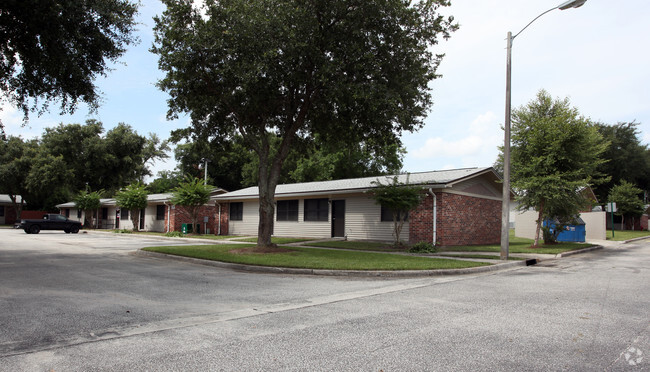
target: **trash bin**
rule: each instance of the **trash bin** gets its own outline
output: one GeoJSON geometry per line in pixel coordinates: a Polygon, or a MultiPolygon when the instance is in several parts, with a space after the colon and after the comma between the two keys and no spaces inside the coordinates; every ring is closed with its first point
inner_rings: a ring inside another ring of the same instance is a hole
{"type": "MultiPolygon", "coordinates": [[[[558,242],[586,242],[586,225],[584,221],[580,217],[576,217],[572,224],[566,226],[564,231],[558,234],[557,239],[558,242]]],[[[544,227],[550,227],[552,233],[554,231],[557,221],[548,219],[544,221],[544,227]]]]}
{"type": "Polygon", "coordinates": [[[181,230],[183,234],[188,234],[192,232],[192,224],[184,223],[182,224],[182,228],[181,230]]]}

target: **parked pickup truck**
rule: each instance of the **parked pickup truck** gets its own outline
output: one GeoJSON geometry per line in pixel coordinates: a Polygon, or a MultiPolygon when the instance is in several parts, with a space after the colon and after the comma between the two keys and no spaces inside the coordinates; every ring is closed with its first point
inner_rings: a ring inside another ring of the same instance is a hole
{"type": "Polygon", "coordinates": [[[37,234],[42,230],[62,230],[66,233],[78,233],[82,225],[80,222],[71,220],[62,215],[56,214],[47,214],[41,219],[22,219],[18,225],[17,228],[23,229],[27,234],[37,234]]]}

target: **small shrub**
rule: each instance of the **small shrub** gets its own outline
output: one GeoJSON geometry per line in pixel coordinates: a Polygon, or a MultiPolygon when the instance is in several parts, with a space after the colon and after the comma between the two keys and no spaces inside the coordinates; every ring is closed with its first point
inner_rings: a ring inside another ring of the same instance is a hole
{"type": "Polygon", "coordinates": [[[409,252],[414,253],[435,253],[437,252],[437,248],[431,243],[427,242],[419,242],[415,244],[410,248],[409,252]]]}
{"type": "Polygon", "coordinates": [[[166,237],[182,237],[185,235],[182,232],[178,231],[170,231],[165,234],[166,237]]]}
{"type": "Polygon", "coordinates": [[[133,233],[133,231],[128,229],[119,229],[117,230],[112,231],[115,233],[129,234],[133,233]]]}

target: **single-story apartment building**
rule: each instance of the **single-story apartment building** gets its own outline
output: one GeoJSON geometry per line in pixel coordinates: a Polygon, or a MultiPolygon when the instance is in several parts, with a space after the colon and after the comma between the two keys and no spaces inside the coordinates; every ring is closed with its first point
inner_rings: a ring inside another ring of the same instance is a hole
{"type": "MultiPolygon", "coordinates": [[[[182,224],[191,224],[191,217],[184,208],[171,204],[172,193],[167,193],[148,195],[148,206],[140,212],[139,230],[158,232],[180,231],[182,224]]],[[[130,211],[119,207],[114,198],[100,199],[101,207],[93,218],[98,218],[97,223],[98,228],[107,229],[133,229],[133,222],[129,215],[130,211]]],[[[218,221],[219,209],[214,200],[215,196],[227,192],[219,187],[212,191],[210,200],[200,211],[200,221],[196,221],[200,226],[200,232],[214,233],[219,231],[218,221]]],[[[73,201],[56,205],[62,215],[74,220],[90,223],[90,216],[86,216],[86,212],[78,209],[73,201]]]]}
{"type": "MultiPolygon", "coordinates": [[[[423,241],[445,246],[483,244],[495,244],[500,241],[502,194],[501,178],[492,167],[445,170],[398,175],[398,181],[422,188],[422,200],[419,206],[410,213],[402,231],[400,239],[411,244],[423,241]]],[[[275,192],[276,216],[274,223],[274,236],[287,236],[317,238],[341,237],[351,240],[392,241],[393,223],[391,213],[374,201],[369,193],[375,187],[374,182],[390,184],[394,175],[362,178],[278,185],[275,192]]],[[[213,198],[221,210],[221,232],[232,235],[257,235],[259,219],[259,191],[257,187],[250,187],[236,191],[224,193],[213,198]]]]}

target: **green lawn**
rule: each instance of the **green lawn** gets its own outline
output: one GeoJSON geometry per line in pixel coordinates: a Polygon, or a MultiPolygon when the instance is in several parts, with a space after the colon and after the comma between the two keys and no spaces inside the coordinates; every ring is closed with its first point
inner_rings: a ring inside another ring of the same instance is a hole
{"type": "MultiPolygon", "coordinates": [[[[315,240],[312,238],[300,238],[278,237],[272,237],[271,239],[272,243],[277,244],[289,244],[293,243],[304,242],[312,240],[315,240]]],[[[234,239],[234,240],[243,242],[247,242],[256,243],[257,241],[257,237],[250,237],[252,238],[248,238],[234,239]]]]}
{"type": "Polygon", "coordinates": [[[359,250],[382,251],[405,251],[403,250],[396,250],[388,243],[365,242],[355,241],[326,241],[324,242],[320,242],[310,243],[307,245],[312,246],[334,248],[344,249],[359,250]]]}
{"type": "Polygon", "coordinates": [[[291,247],[284,247],[291,251],[286,253],[258,254],[254,253],[244,254],[231,253],[232,250],[241,248],[246,245],[239,244],[207,245],[173,247],[156,247],[144,248],[144,250],[170,254],[225,262],[264,266],[317,269],[348,270],[421,270],[466,268],[490,265],[486,263],[434,258],[420,257],[368,252],[343,251],[327,249],[291,247]]]}
{"type": "MultiPolygon", "coordinates": [[[[562,243],[554,245],[544,245],[540,248],[530,248],[533,241],[529,239],[515,237],[513,231],[511,231],[510,238],[509,253],[529,253],[552,254],[557,254],[568,251],[589,247],[592,245],[580,243],[562,243]]],[[[309,243],[310,246],[315,246],[345,249],[377,251],[401,251],[390,247],[390,243],[357,242],[359,241],[328,241],[330,242],[309,243]]],[[[492,245],[460,246],[443,247],[440,251],[456,252],[460,251],[471,252],[500,252],[500,244],[492,245]]]]}
{"type": "MultiPolygon", "coordinates": [[[[534,240],[524,238],[514,237],[511,232],[509,243],[509,253],[557,254],[569,251],[590,247],[592,246],[591,244],[567,242],[551,245],[543,245],[539,248],[530,248],[534,240]]],[[[500,252],[501,248],[499,243],[492,245],[462,246],[455,246],[445,247],[440,251],[444,251],[487,252],[500,252]]]]}
{"type": "Polygon", "coordinates": [[[607,240],[619,241],[623,241],[647,236],[650,237],[650,231],[633,231],[625,230],[621,231],[617,230],[614,231],[614,237],[612,237],[612,230],[607,230],[607,240]]]}
{"type": "MultiPolygon", "coordinates": [[[[453,257],[465,258],[480,259],[491,259],[500,260],[500,256],[498,255],[473,254],[454,254],[451,253],[447,254],[443,254],[444,256],[453,257]]],[[[523,260],[526,258],[517,257],[513,257],[511,256],[507,258],[510,260],[523,260]]]]}

